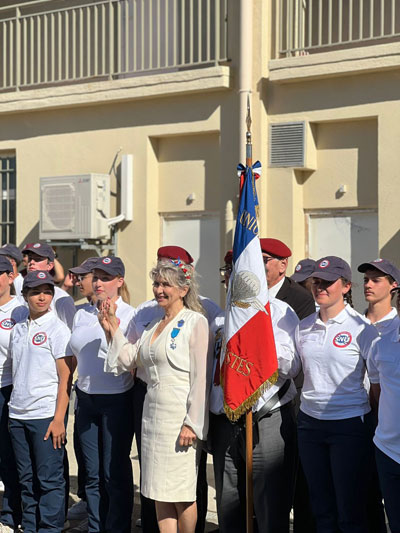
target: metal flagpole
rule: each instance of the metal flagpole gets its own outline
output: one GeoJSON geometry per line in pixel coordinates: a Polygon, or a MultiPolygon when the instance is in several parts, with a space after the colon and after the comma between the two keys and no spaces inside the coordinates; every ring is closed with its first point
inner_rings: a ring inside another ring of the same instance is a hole
{"type": "MultiPolygon", "coordinates": [[[[246,533],[253,533],[253,434],[252,411],[251,406],[246,413],[246,533]]],[[[247,113],[246,122],[247,126],[246,141],[246,167],[252,168],[252,150],[251,127],[250,102],[249,96],[248,94],[247,103],[247,113]]],[[[254,176],[252,178],[254,181],[254,176]]]]}

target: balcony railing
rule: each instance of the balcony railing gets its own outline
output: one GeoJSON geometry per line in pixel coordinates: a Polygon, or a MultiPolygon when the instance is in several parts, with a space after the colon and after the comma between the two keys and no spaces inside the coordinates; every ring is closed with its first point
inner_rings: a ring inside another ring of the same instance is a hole
{"type": "Polygon", "coordinates": [[[391,42],[400,39],[400,0],[277,0],[276,5],[277,34],[278,36],[277,57],[284,57],[309,54],[325,51],[376,44],[380,42],[391,42]]]}
{"type": "Polygon", "coordinates": [[[0,90],[17,90],[41,86],[104,79],[120,78],[152,72],[170,71],[216,64],[227,59],[227,0],[37,0],[18,4],[11,2],[9,7],[0,8],[0,90]]]}

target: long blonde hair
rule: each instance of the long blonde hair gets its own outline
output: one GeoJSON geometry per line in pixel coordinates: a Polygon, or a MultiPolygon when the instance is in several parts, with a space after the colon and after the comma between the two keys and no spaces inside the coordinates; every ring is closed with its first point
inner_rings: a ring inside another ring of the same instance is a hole
{"type": "Polygon", "coordinates": [[[186,264],[182,262],[180,267],[170,261],[162,259],[150,272],[150,277],[154,283],[158,278],[164,280],[172,286],[178,287],[183,289],[188,287],[188,291],[183,299],[184,306],[193,311],[195,311],[206,315],[206,312],[199,299],[198,292],[198,285],[195,272],[192,266],[186,264]]]}
{"type": "Polygon", "coordinates": [[[120,295],[122,299],[125,303],[130,304],[130,293],[126,282],[124,281],[122,285],[118,290],[118,294],[120,295]]]}

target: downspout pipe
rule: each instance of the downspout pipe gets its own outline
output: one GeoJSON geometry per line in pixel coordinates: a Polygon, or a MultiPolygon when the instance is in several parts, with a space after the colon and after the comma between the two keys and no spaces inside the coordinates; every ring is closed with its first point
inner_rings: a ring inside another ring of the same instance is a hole
{"type": "MultiPolygon", "coordinates": [[[[239,104],[237,125],[239,133],[238,139],[239,143],[237,153],[239,157],[238,162],[245,164],[246,156],[246,129],[247,99],[249,95],[251,105],[252,72],[253,28],[253,2],[250,0],[240,0],[240,13],[238,33],[240,37],[238,90],[239,98],[239,104]]],[[[237,206],[237,198],[232,198],[226,202],[225,211],[225,251],[231,249],[233,244],[235,220],[235,213],[237,206]]],[[[239,193],[239,185],[237,185],[237,193],[239,193]]]]}
{"type": "Polygon", "coordinates": [[[252,81],[253,43],[253,2],[248,0],[240,0],[240,28],[239,32],[240,38],[239,63],[239,85],[238,89],[239,95],[239,114],[238,118],[239,138],[239,146],[240,162],[245,163],[246,153],[246,129],[247,99],[249,95],[251,105],[252,81]]]}

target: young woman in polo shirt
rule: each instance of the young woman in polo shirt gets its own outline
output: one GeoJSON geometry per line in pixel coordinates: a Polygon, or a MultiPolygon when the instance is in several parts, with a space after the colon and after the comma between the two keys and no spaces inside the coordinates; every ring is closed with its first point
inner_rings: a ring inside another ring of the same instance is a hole
{"type": "Polygon", "coordinates": [[[351,269],[345,261],[335,256],[330,256],[318,260],[313,275],[312,291],[316,302],[320,307],[320,311],[301,321],[296,342],[304,373],[304,379],[298,423],[299,454],[310,491],[311,502],[318,532],[367,533],[365,494],[367,484],[368,470],[365,466],[371,458],[372,422],[367,392],[364,386],[367,352],[378,335],[374,327],[365,323],[364,319],[347,303],[351,298],[351,269]]]}
{"type": "MultiPolygon", "coordinates": [[[[108,348],[106,338],[98,319],[97,306],[91,306],[80,310],[76,313],[71,336],[71,348],[77,359],[78,365],[78,379],[75,390],[77,395],[76,426],[83,454],[86,472],[86,484],[85,488],[88,512],[88,529],[90,533],[130,533],[133,501],[133,482],[130,452],[133,435],[132,392],[133,378],[129,371],[117,376],[104,372],[104,362],[108,348]]],[[[134,308],[123,301],[120,292],[124,284],[125,267],[119,257],[100,257],[94,267],[92,281],[97,304],[109,297],[117,306],[116,316],[124,333],[134,313],[134,308]]]]}
{"type": "Polygon", "coordinates": [[[36,271],[26,274],[23,285],[23,295],[29,307],[29,318],[14,325],[10,341],[10,352],[12,360],[13,388],[9,404],[9,425],[12,444],[14,450],[21,490],[22,508],[22,526],[24,533],[42,533],[50,531],[61,533],[64,525],[65,509],[65,485],[63,460],[66,429],[65,420],[72,378],[72,358],[68,346],[70,335],[69,329],[50,309],[54,293],[54,281],[47,271],[36,271]]]}

